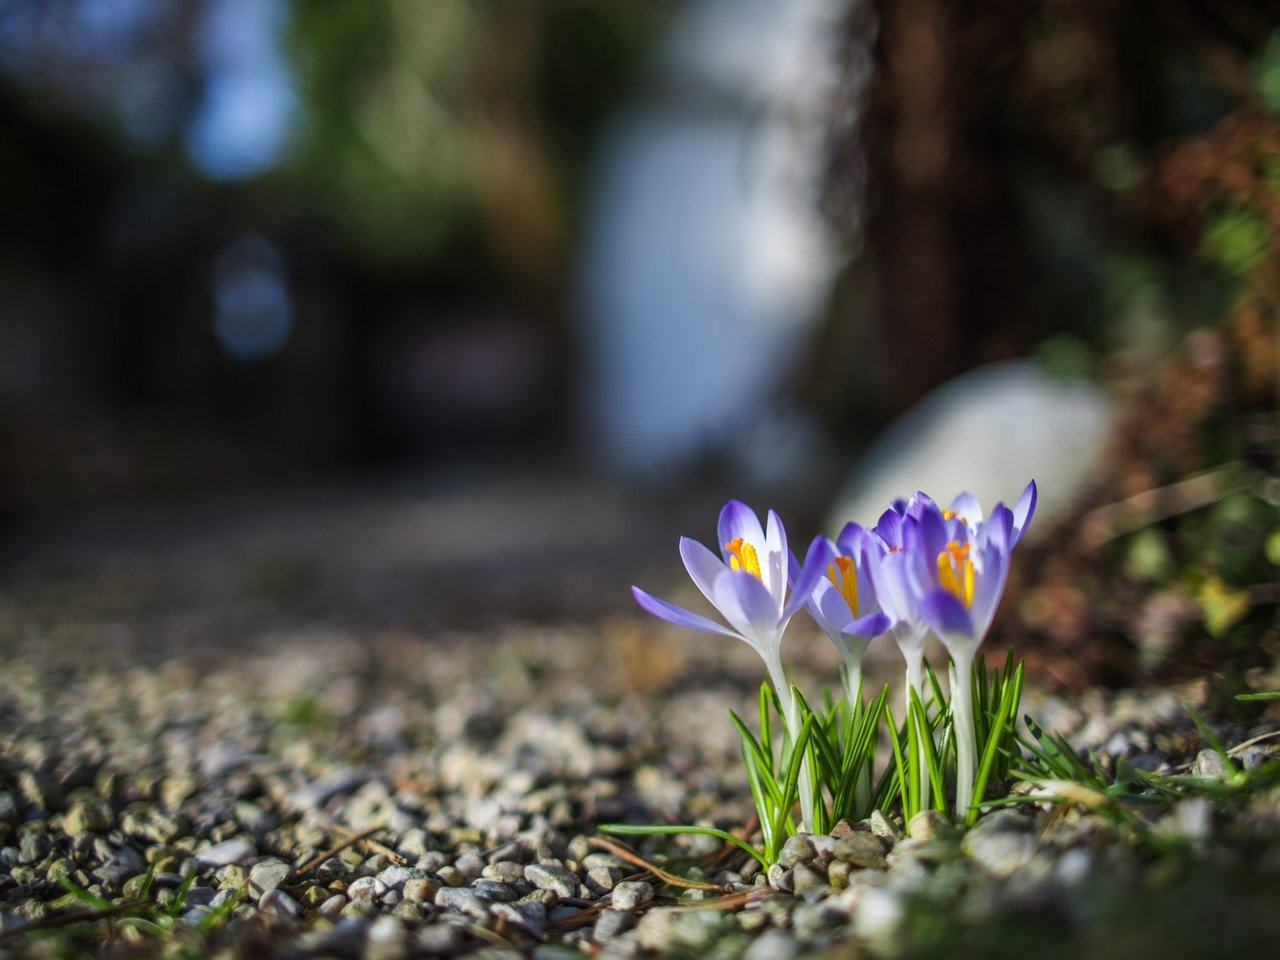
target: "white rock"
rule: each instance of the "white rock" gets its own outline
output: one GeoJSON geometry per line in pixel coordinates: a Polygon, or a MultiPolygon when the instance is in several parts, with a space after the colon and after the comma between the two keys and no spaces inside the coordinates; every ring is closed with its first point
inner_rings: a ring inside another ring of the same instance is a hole
{"type": "Polygon", "coordinates": [[[998,500],[1012,506],[1030,478],[1038,485],[1037,516],[1027,535],[1033,538],[1054,511],[1067,505],[1086,479],[1101,450],[1110,430],[1112,407],[1106,396],[1092,385],[1055,380],[1032,361],[1011,361],[983,367],[965,374],[936,389],[885,431],[870,447],[835,503],[826,527],[836,533],[849,520],[872,525],[893,500],[923,490],[945,506],[958,492],[969,491],[989,510],[998,500]]]}

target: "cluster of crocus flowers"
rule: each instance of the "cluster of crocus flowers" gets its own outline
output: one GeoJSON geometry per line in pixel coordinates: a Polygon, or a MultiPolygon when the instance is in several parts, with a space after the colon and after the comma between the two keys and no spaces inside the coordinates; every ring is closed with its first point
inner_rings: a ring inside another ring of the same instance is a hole
{"type": "MultiPolygon", "coordinates": [[[[893,504],[870,530],[849,523],[836,540],[814,538],[802,564],[790,553],[781,519],[771,510],[763,527],[753,510],[734,500],[722,509],[718,527],[719,555],[690,538],[681,538],[680,555],[696,586],[725,619],[727,625],[673,605],[633,586],[636,601],[647,611],[679,626],[738,638],[756,649],[782,704],[791,736],[797,735],[798,713],[781,660],[782,637],[795,614],[804,608],[842,654],[848,703],[859,693],[862,654],[877,637],[891,635],[905,658],[907,684],[923,697],[923,658],[928,637],[935,636],[945,647],[953,664],[951,709],[957,756],[956,805],[958,816],[967,813],[973,788],[976,747],[970,677],[976,653],[991,625],[1005,585],[1010,555],[1034,513],[1037,487],[1030,482],[1012,510],[1000,503],[986,517],[975,497],[962,493],[945,509],[923,493],[893,504]]],[[[802,814],[807,830],[811,800],[801,793],[802,814]]]]}

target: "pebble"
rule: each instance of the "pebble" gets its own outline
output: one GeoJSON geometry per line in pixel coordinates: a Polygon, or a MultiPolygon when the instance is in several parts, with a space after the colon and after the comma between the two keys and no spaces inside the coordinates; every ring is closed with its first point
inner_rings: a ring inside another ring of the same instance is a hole
{"type": "Polygon", "coordinates": [[[786,840],[779,854],[777,862],[785,868],[790,868],[800,863],[808,863],[815,859],[817,853],[809,839],[808,835],[797,833],[786,840]]]}
{"type": "Polygon", "coordinates": [[[492,901],[467,888],[442,887],[437,891],[434,902],[436,906],[449,910],[453,910],[478,919],[484,919],[490,915],[492,901]]]}
{"type": "Polygon", "coordinates": [[[579,885],[577,876],[562,866],[555,864],[539,864],[528,864],[524,869],[524,877],[540,889],[551,890],[563,899],[577,896],[579,885]]]}
{"type": "Polygon", "coordinates": [[[195,856],[197,863],[203,866],[211,866],[215,867],[241,863],[256,856],[258,851],[252,841],[242,838],[236,838],[218,843],[197,852],[195,856]]]}
{"type": "Polygon", "coordinates": [[[922,840],[929,840],[936,839],[949,835],[953,830],[950,820],[944,812],[937,810],[922,810],[912,817],[907,826],[907,835],[913,839],[922,840]]]}
{"type": "Polygon", "coordinates": [[[654,896],[654,888],[650,883],[642,881],[623,881],[614,886],[610,902],[615,911],[633,911],[650,902],[654,896]]]}
{"type": "Polygon", "coordinates": [[[636,916],[624,909],[604,909],[599,916],[594,927],[594,935],[597,940],[603,942],[618,936],[632,929],[637,921],[636,916]]]}
{"type": "Polygon", "coordinates": [[[862,869],[884,869],[886,865],[886,857],[884,847],[881,841],[874,833],[857,831],[835,840],[833,853],[835,858],[862,869]]]}
{"type": "Polygon", "coordinates": [[[368,876],[354,880],[347,888],[347,896],[354,902],[374,902],[382,898],[388,891],[388,886],[376,877],[368,876]]]}
{"type": "Polygon", "coordinates": [[[267,858],[256,863],[249,872],[249,884],[254,891],[260,894],[277,888],[285,882],[291,872],[291,865],[277,858],[267,858]]]}
{"type": "Polygon", "coordinates": [[[363,956],[363,960],[405,960],[410,952],[407,933],[403,924],[396,916],[384,915],[375,919],[368,929],[363,956]]]}
{"type": "Polygon", "coordinates": [[[439,887],[437,882],[428,877],[415,877],[405,881],[402,891],[402,895],[405,900],[416,902],[433,902],[439,887]]]}
{"type": "Polygon", "coordinates": [[[291,918],[300,916],[302,911],[298,903],[284,891],[277,889],[272,889],[263,894],[258,903],[258,908],[264,912],[278,916],[291,918]]]}
{"type": "Polygon", "coordinates": [[[1037,842],[1033,832],[1033,824],[1029,819],[1011,811],[998,811],[981,820],[965,834],[961,844],[963,851],[975,862],[990,874],[999,877],[1009,877],[1032,860],[1037,850],[1037,842]]]}
{"type": "Polygon", "coordinates": [[[401,891],[408,880],[422,875],[421,871],[407,867],[394,865],[384,869],[376,875],[376,878],[390,890],[401,891]]]}
{"type": "Polygon", "coordinates": [[[795,894],[801,894],[820,889],[827,886],[827,877],[821,870],[807,863],[796,864],[792,871],[792,884],[795,894]]]}
{"type": "Polygon", "coordinates": [[[486,865],[480,875],[486,879],[509,884],[514,883],[524,878],[524,864],[511,860],[500,860],[486,865]]]}

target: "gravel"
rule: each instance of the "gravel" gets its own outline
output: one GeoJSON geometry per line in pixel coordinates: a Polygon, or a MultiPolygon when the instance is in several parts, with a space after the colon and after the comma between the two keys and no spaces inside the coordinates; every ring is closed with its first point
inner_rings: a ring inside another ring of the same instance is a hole
{"type": "MultiPolygon", "coordinates": [[[[908,826],[884,814],[835,824],[828,834],[792,836],[768,871],[702,837],[629,838],[642,856],[736,893],[734,909],[687,909],[716,895],[666,886],[611,850],[594,827],[601,822],[708,822],[739,829],[754,813],[727,712],[750,703],[757,666],[731,644],[696,645],[622,621],[602,626],[524,627],[430,639],[403,633],[361,635],[311,628],[265,635],[256,651],[197,669],[180,657],[116,660],[83,656],[84,637],[9,658],[0,680],[0,952],[33,944],[22,927],[84,906],[59,880],[111,901],[148,894],[172,905],[193,873],[171,933],[192,956],[224,950],[252,956],[328,956],[390,960],[423,956],[714,956],[758,958],[900,952],[919,913],[977,933],[1029,915],[1051,915],[1064,944],[1086,945],[1132,890],[1173,890],[1183,901],[1228,910],[1233,931],[1266,929],[1274,910],[1249,911],[1249,890],[1273,890],[1280,873],[1280,795],[1275,789],[1224,807],[1191,800],[1144,809],[1150,845],[1096,813],[1031,806],[986,814],[963,835],[936,811],[918,815],[908,826]],[[1160,844],[1178,845],[1175,867],[1154,853],[1160,844]],[[1231,892],[1226,906],[1199,884],[1231,892]],[[1251,878],[1243,893],[1230,885],[1235,874],[1251,878]]],[[[1090,693],[1079,706],[1057,701],[1048,711],[1077,721],[1068,733],[1116,767],[1140,762],[1229,783],[1229,770],[1170,701],[1199,698],[1195,689],[1169,694],[1090,693]]],[[[1256,720],[1214,730],[1228,746],[1262,736],[1247,756],[1250,770],[1271,761],[1274,723],[1256,720]]],[[[65,931],[84,949],[100,947],[106,927],[65,931]]],[[[128,943],[143,956],[160,955],[159,940],[128,943]]],[[[1167,927],[1182,914],[1151,909],[1167,927]]]]}

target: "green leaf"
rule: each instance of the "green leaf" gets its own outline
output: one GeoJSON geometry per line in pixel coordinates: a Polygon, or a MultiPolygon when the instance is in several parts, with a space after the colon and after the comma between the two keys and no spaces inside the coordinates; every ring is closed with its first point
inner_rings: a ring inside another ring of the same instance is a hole
{"type": "Polygon", "coordinates": [[[1204,617],[1206,630],[1216,639],[1222,638],[1227,631],[1247,615],[1250,609],[1249,595],[1247,590],[1234,590],[1227,586],[1218,576],[1210,576],[1200,589],[1198,598],[1204,617]]]}
{"type": "Polygon", "coordinates": [[[1238,204],[1233,204],[1219,211],[1207,219],[1200,240],[1201,252],[1227,274],[1237,276],[1245,275],[1265,258],[1270,244],[1270,231],[1265,221],[1253,210],[1238,204]]]}

